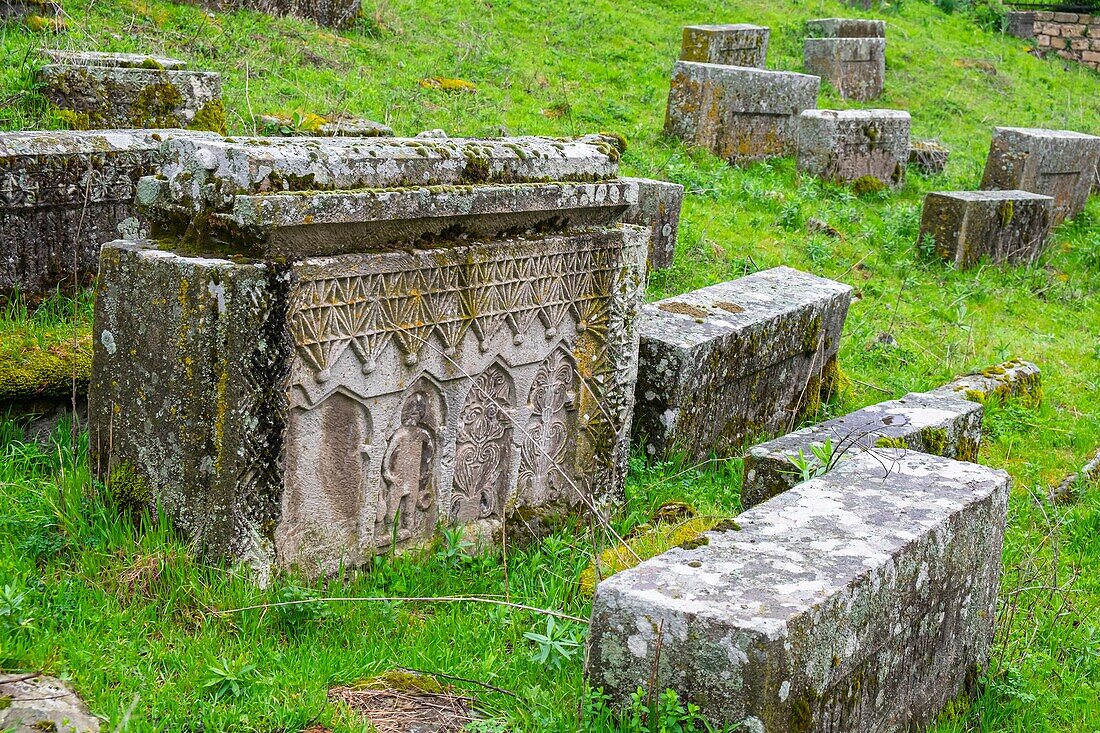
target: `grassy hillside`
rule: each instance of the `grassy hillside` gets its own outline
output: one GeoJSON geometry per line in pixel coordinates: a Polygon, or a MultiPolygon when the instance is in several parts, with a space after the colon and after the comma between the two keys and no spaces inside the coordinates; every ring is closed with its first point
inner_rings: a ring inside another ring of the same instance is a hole
{"type": "MultiPolygon", "coordinates": [[[[402,135],[440,127],[451,135],[570,134],[610,129],[629,138],[625,172],[679,181],[688,188],[675,268],[651,279],[654,299],[782,263],[850,283],[857,291],[840,354],[852,388],[822,409],[825,416],[941,384],[955,374],[1014,357],[1036,361],[1043,368],[1046,400],[1037,411],[1015,404],[989,409],[981,462],[1007,469],[1015,479],[1005,560],[1004,603],[996,656],[977,702],[952,707],[937,731],[1100,731],[1100,485],[1080,483],[1073,502],[1054,504],[1047,491],[1100,447],[1100,201],[1058,233],[1049,252],[1035,268],[983,268],[961,273],[924,257],[915,244],[921,199],[926,191],[977,186],[993,125],[1048,126],[1100,133],[1100,75],[1032,56],[1022,41],[1000,37],[918,0],[896,3],[878,14],[889,22],[887,90],[876,106],[908,109],[916,136],[938,138],[954,150],[947,173],[930,179],[912,173],[902,192],[856,197],[847,189],[800,178],[789,159],[737,169],[660,136],[669,74],[684,23],[753,22],[773,27],[769,67],[799,70],[803,19],[854,14],[836,2],[672,0],[624,4],[608,0],[386,0],[370,3],[360,28],[338,35],[305,23],[244,13],[214,16],[159,0],[66,0],[70,32],[54,38],[7,27],[0,30],[0,128],[59,126],[33,88],[34,50],[44,43],[77,49],[162,52],[223,73],[231,133],[250,134],[260,113],[352,113],[389,123],[402,135]],[[427,77],[458,78],[475,84],[475,92],[449,93],[419,85],[427,77]],[[841,237],[808,233],[810,218],[826,221],[841,237]],[[896,348],[875,345],[885,332],[897,339],[896,348]]],[[[515,696],[455,682],[486,705],[490,717],[513,730],[574,730],[584,693],[579,655],[568,643],[584,631],[582,624],[564,621],[548,630],[543,616],[485,605],[390,602],[311,605],[296,613],[271,610],[218,615],[215,611],[320,593],[337,596],[507,595],[509,600],[585,618],[591,607],[577,580],[598,547],[581,529],[520,552],[465,560],[453,543],[424,558],[382,559],[373,570],[310,589],[287,577],[262,592],[230,573],[196,564],[168,528],[152,522],[141,531],[90,484],[85,461],[63,441],[47,452],[19,443],[14,425],[0,422],[0,667],[68,675],[96,712],[133,730],[298,731],[319,723],[338,731],[358,730],[351,718],[325,702],[326,690],[401,666],[475,679],[510,691],[515,696]],[[554,637],[566,645],[539,661],[540,644],[524,632],[554,637]],[[221,680],[240,677],[241,694],[216,695],[221,680]]],[[[625,533],[669,498],[692,502],[704,512],[736,512],[741,462],[735,459],[698,466],[649,465],[633,462],[627,504],[614,522],[625,533]]],[[[6,340],[26,318],[16,309],[0,328],[6,340]]],[[[846,107],[827,89],[819,106],[846,107]]]]}

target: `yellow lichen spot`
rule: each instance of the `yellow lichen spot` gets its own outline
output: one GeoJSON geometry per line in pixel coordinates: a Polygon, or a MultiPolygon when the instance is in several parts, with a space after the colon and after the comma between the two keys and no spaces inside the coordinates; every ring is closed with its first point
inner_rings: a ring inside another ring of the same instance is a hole
{"type": "Polygon", "coordinates": [[[472,93],[476,92],[477,88],[475,84],[461,79],[442,77],[431,77],[422,79],[418,82],[419,86],[423,88],[437,90],[449,93],[472,93]]]}

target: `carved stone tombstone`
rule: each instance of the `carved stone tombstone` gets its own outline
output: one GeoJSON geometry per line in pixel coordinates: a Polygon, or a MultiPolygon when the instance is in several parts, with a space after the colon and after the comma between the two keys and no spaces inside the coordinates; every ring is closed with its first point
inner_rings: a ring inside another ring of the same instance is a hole
{"type": "Polygon", "coordinates": [[[876,109],[872,110],[807,110],[800,115],[798,165],[800,171],[836,182],[844,183],[870,177],[892,188],[900,187],[904,182],[909,154],[911,120],[908,112],[897,110],[876,109]]]}
{"type": "Polygon", "coordinates": [[[728,24],[726,25],[707,25],[687,26],[683,28],[680,60],[733,66],[763,68],[765,66],[770,33],[770,28],[747,24],[728,24]]]}
{"type": "Polygon", "coordinates": [[[638,345],[633,319],[639,305],[650,229],[619,223],[637,198],[639,185],[616,178],[619,150],[612,138],[594,136],[570,141],[530,138],[496,140],[314,139],[217,140],[169,145],[161,175],[141,180],[139,198],[158,228],[159,247],[128,241],[106,246],[101,262],[90,417],[96,466],[110,485],[142,485],[208,555],[322,573],[365,562],[373,553],[419,546],[431,540],[439,526],[460,526],[479,541],[560,511],[597,510],[620,494],[625,474],[638,345]]]}
{"type": "Polygon", "coordinates": [[[804,44],[804,71],[819,76],[831,83],[842,98],[864,101],[876,99],[882,95],[885,81],[885,38],[867,37],[851,37],[847,38],[806,38],[804,44]]]}

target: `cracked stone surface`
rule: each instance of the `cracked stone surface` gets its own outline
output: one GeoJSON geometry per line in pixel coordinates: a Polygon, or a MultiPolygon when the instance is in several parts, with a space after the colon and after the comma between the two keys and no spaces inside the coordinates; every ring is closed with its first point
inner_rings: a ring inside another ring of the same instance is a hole
{"type": "Polygon", "coordinates": [[[9,294],[15,290],[32,295],[48,293],[60,283],[88,284],[96,273],[100,244],[119,238],[121,226],[134,235],[147,225],[139,220],[134,201],[137,180],[154,172],[160,159],[160,145],[168,136],[205,134],[180,130],[115,130],[101,131],[0,132],[0,294],[9,294]]]}
{"type": "Polygon", "coordinates": [[[752,507],[792,487],[801,480],[799,470],[789,459],[801,456],[811,471],[828,468],[813,453],[812,446],[822,446],[829,440],[835,459],[880,447],[903,448],[972,462],[976,461],[981,439],[982,405],[965,399],[962,395],[946,394],[910,393],[902,398],[884,402],[797,431],[753,447],[745,457],[741,501],[744,508],[752,507]]]}
{"type": "Polygon", "coordinates": [[[682,452],[699,461],[712,455],[733,455],[749,437],[789,430],[801,412],[818,398],[823,382],[834,369],[840,336],[851,298],[851,287],[786,267],[779,267],[644,306],[638,323],[641,339],[635,410],[634,435],[650,457],[666,457],[682,452]]]}
{"type": "Polygon", "coordinates": [[[882,38],[807,38],[804,42],[804,69],[806,73],[819,76],[832,84],[842,98],[863,101],[876,99],[882,95],[885,79],[885,54],[886,40],[882,38]]]}
{"type": "Polygon", "coordinates": [[[816,107],[820,81],[819,77],[803,74],[682,61],[674,65],[665,122],[665,133],[676,137],[688,144],[703,147],[732,163],[750,162],[767,158],[794,154],[797,149],[798,115],[804,110],[816,107]]]}
{"type": "Polygon", "coordinates": [[[743,67],[765,68],[770,28],[748,24],[727,24],[725,25],[703,25],[687,26],[683,28],[680,60],[743,67]]]}
{"type": "Polygon", "coordinates": [[[864,110],[806,110],[800,114],[798,138],[798,167],[800,171],[835,182],[845,183],[868,177],[873,178],[892,188],[900,187],[904,182],[909,155],[911,118],[908,112],[884,109],[864,110]]]}
{"type": "Polygon", "coordinates": [[[170,157],[159,175],[141,180],[142,204],[157,222],[157,245],[119,241],[103,247],[96,307],[89,418],[96,471],[131,502],[163,508],[206,557],[251,565],[262,582],[275,567],[297,567],[311,577],[366,563],[376,553],[426,546],[440,527],[459,527],[475,544],[497,542],[502,532],[539,534],[562,513],[602,511],[622,497],[639,350],[637,324],[652,228],[619,223],[637,197],[638,184],[618,180],[614,138],[595,136],[570,141],[529,138],[493,140],[302,139],[228,140],[166,146],[170,157]]]}
{"type": "MultiPolygon", "coordinates": [[[[632,203],[626,212],[623,219],[624,223],[650,227],[651,232],[648,264],[650,271],[669,268],[673,264],[684,190],[682,185],[669,182],[635,178],[622,178],[623,182],[637,187],[636,203],[632,203]]],[[[627,197],[633,199],[632,194],[627,197]]]]}
{"type": "Polygon", "coordinates": [[[960,270],[975,266],[984,259],[992,263],[1034,264],[1046,248],[1054,216],[1055,198],[1018,190],[985,191],[932,192],[926,196],[923,207],[920,232],[920,240],[932,242],[938,255],[953,262],[960,270]]]}
{"type": "Polygon", "coordinates": [[[903,731],[924,728],[950,700],[970,691],[987,663],[994,629],[1010,478],[1002,471],[920,453],[886,449],[856,455],[823,477],[802,484],[738,516],[738,529],[707,532],[705,545],[691,549],[676,548],[598,584],[588,638],[587,681],[624,706],[638,688],[674,689],[683,701],[696,703],[710,723],[772,733],[903,731]]]}
{"type": "Polygon", "coordinates": [[[16,733],[41,733],[46,730],[55,733],[100,733],[100,721],[90,713],[87,707],[67,683],[49,676],[20,674],[0,675],[0,704],[0,726],[0,730],[16,733]]]}
{"type": "Polygon", "coordinates": [[[985,190],[1021,190],[1053,197],[1055,201],[1052,225],[1056,226],[1080,213],[1083,209],[1095,183],[1100,157],[1100,137],[1070,131],[1027,128],[997,127],[994,132],[981,186],[985,190]]]}

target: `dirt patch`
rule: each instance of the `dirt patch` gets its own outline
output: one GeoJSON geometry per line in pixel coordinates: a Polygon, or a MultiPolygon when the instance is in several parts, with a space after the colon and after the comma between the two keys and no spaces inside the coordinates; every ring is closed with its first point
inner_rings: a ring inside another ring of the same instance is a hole
{"type": "Polygon", "coordinates": [[[690,316],[696,318],[705,318],[710,314],[706,309],[686,303],[675,301],[659,304],[658,309],[671,313],[690,316]]]}
{"type": "Polygon", "coordinates": [[[399,681],[396,685],[384,676],[356,686],[331,688],[328,695],[330,702],[341,703],[360,715],[379,733],[460,733],[471,722],[478,718],[474,699],[451,693],[448,689],[437,684],[430,685],[410,684],[399,681]]]}
{"type": "Polygon", "coordinates": [[[730,302],[717,302],[714,306],[731,313],[737,314],[742,312],[746,309],[738,305],[730,302]]]}

